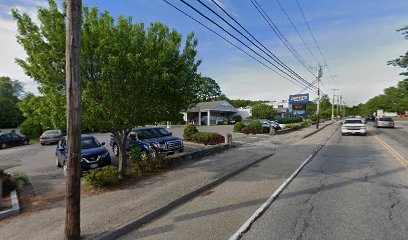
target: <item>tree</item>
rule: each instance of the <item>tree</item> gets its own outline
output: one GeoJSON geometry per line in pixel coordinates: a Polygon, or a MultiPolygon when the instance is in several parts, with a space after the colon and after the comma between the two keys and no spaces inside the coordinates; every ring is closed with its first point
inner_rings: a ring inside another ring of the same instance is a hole
{"type": "MultiPolygon", "coordinates": [[[[387,62],[388,65],[391,65],[400,67],[406,69],[407,71],[405,72],[400,73],[400,75],[408,76],[408,54],[408,50],[406,53],[398,58],[387,62]]],[[[406,26],[402,28],[397,30],[397,31],[402,33],[407,41],[408,39],[408,26],[406,26]]]]}
{"type": "Polygon", "coordinates": [[[276,114],[275,109],[274,111],[273,106],[267,105],[263,103],[257,103],[259,104],[255,104],[252,108],[252,114],[255,118],[262,119],[272,119],[276,114]]]}
{"type": "Polygon", "coordinates": [[[93,39],[92,43],[84,40],[84,51],[90,52],[91,64],[83,66],[83,75],[86,76],[83,82],[83,95],[84,123],[90,123],[103,124],[110,129],[117,139],[119,150],[119,171],[122,175],[126,166],[127,157],[126,150],[127,137],[132,128],[136,126],[142,126],[152,122],[170,120],[178,117],[179,113],[188,108],[195,98],[195,87],[198,76],[197,69],[200,62],[195,59],[197,54],[196,48],[197,42],[193,34],[189,35],[184,44],[184,48],[180,50],[182,43],[182,36],[174,30],[170,31],[169,28],[159,23],[154,23],[146,30],[144,24],[133,24],[131,18],[119,17],[115,26],[113,18],[106,12],[99,16],[95,8],[91,10],[84,8],[83,28],[83,39],[93,39]]]}
{"type": "Polygon", "coordinates": [[[16,80],[12,80],[8,77],[0,77],[0,128],[7,128],[16,127],[20,124],[23,119],[22,114],[17,105],[19,101],[19,97],[23,94],[23,88],[22,83],[16,80]]]}
{"type": "Polygon", "coordinates": [[[196,82],[196,89],[195,89],[197,96],[197,101],[200,102],[204,102],[217,100],[221,100],[220,98],[226,97],[223,95],[221,90],[218,84],[214,79],[207,77],[199,77],[196,82]]]}

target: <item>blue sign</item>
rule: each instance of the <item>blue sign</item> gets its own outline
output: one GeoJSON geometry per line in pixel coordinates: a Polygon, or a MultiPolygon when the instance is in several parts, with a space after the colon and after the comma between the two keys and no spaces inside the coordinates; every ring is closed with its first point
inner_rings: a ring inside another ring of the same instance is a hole
{"type": "Polygon", "coordinates": [[[289,104],[296,105],[306,105],[309,101],[309,94],[300,94],[296,95],[290,95],[289,98],[289,104]]]}

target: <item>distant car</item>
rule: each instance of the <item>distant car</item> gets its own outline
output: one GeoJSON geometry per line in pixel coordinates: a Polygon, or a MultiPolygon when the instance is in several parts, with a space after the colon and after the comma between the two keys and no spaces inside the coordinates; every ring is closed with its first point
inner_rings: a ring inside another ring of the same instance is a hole
{"type": "Polygon", "coordinates": [[[375,122],[375,117],[372,115],[368,115],[366,119],[367,123],[369,121],[375,122]]]}
{"type": "MultiPolygon", "coordinates": [[[[132,147],[137,146],[139,147],[141,151],[142,159],[148,156],[156,157],[159,154],[164,154],[168,155],[177,152],[184,152],[184,147],[183,140],[179,138],[172,136],[172,133],[163,128],[159,127],[155,127],[151,128],[133,128],[128,137],[127,147],[126,151],[128,152],[132,147]]],[[[119,150],[116,138],[112,133],[111,135],[110,146],[112,147],[113,153],[117,156],[119,156],[119,150]]]]}
{"type": "MultiPolygon", "coordinates": [[[[87,135],[81,135],[81,171],[84,172],[101,167],[111,165],[111,158],[108,149],[104,148],[105,142],[100,143],[95,137],[87,135]]],[[[67,141],[67,137],[63,137],[60,141],[57,146],[55,156],[56,154],[56,165],[63,168],[65,172],[67,168],[67,156],[68,152],[67,141]]]]}
{"type": "Polygon", "coordinates": [[[395,124],[394,120],[392,118],[388,117],[379,117],[381,118],[377,118],[374,123],[374,127],[379,127],[394,128],[395,124]]]}
{"type": "Polygon", "coordinates": [[[365,135],[367,134],[367,132],[366,127],[363,120],[360,118],[348,118],[343,121],[342,128],[341,127],[342,135],[354,134],[365,135]]]}
{"type": "Polygon", "coordinates": [[[64,133],[60,130],[46,130],[40,137],[40,144],[43,145],[47,144],[58,143],[64,135],[64,133]]]}
{"type": "Polygon", "coordinates": [[[21,136],[17,134],[13,133],[0,133],[0,149],[6,149],[4,148],[10,147],[22,145],[27,145],[29,144],[29,140],[27,137],[21,136]]]}

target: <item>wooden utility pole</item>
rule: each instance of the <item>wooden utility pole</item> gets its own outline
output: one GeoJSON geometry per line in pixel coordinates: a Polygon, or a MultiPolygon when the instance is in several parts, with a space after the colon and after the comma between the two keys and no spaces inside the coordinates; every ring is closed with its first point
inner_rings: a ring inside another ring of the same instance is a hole
{"type": "Polygon", "coordinates": [[[317,77],[318,94],[317,105],[317,117],[316,126],[317,130],[319,128],[320,118],[320,79],[322,76],[322,70],[321,66],[318,66],[317,77]]]}
{"type": "Polygon", "coordinates": [[[66,36],[66,88],[67,110],[67,138],[68,154],[67,158],[66,201],[65,240],[76,240],[80,239],[80,187],[81,165],[81,89],[80,82],[81,82],[80,67],[81,9],[82,5],[81,0],[67,0],[66,36]]]}

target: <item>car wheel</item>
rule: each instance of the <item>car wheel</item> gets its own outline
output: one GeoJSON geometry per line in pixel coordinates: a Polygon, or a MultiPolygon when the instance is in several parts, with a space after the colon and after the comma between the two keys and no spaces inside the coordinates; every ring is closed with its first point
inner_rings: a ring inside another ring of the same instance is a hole
{"type": "Polygon", "coordinates": [[[184,149],[182,149],[178,151],[180,152],[178,153],[183,153],[184,151],[184,149]]]}
{"type": "Polygon", "coordinates": [[[44,143],[39,143],[43,146],[46,144],[44,143]]]}
{"type": "Polygon", "coordinates": [[[27,141],[26,139],[23,143],[24,145],[28,145],[29,143],[28,139],[27,141]]]}
{"type": "Polygon", "coordinates": [[[64,161],[63,165],[62,169],[63,167],[63,172],[64,176],[67,176],[68,175],[67,170],[67,165],[66,161],[64,161]]]}
{"type": "Polygon", "coordinates": [[[113,147],[113,152],[115,156],[119,156],[119,149],[117,144],[114,144],[113,147]]]}
{"type": "Polygon", "coordinates": [[[5,149],[7,147],[6,143],[3,143],[0,145],[0,149],[5,149]]]}
{"type": "Polygon", "coordinates": [[[57,167],[62,167],[60,163],[59,162],[58,157],[56,157],[56,163],[57,167]]]}

